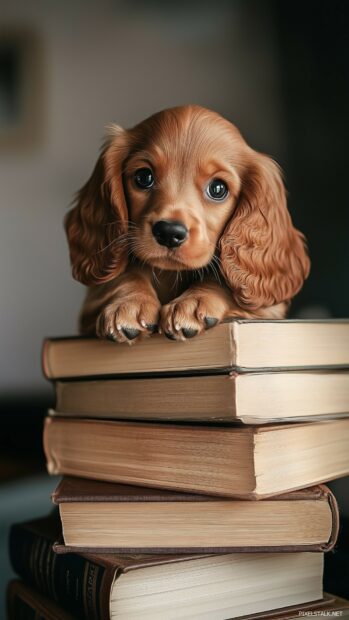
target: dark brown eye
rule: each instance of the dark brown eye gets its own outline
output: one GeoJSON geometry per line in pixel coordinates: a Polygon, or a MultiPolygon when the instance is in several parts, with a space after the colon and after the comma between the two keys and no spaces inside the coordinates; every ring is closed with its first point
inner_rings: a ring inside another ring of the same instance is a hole
{"type": "Polygon", "coordinates": [[[206,192],[209,198],[218,201],[222,201],[227,197],[228,193],[228,188],[225,182],[220,179],[213,179],[207,187],[206,192]]]}
{"type": "Polygon", "coordinates": [[[134,180],[136,185],[141,189],[148,189],[152,187],[154,183],[154,179],[153,174],[150,168],[139,168],[134,174],[134,180]]]}

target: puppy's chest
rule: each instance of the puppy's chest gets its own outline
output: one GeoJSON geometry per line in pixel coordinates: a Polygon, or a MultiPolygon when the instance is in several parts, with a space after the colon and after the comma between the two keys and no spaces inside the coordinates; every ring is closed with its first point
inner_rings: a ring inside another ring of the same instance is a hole
{"type": "Polygon", "coordinates": [[[193,279],[190,272],[176,272],[160,270],[153,270],[152,280],[153,286],[157,294],[160,301],[163,305],[168,303],[180,295],[190,286],[193,281],[193,279]]]}

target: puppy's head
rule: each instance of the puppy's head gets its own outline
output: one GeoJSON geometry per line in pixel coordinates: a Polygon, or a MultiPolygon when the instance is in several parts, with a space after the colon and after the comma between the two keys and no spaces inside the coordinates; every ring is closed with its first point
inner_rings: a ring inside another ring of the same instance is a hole
{"type": "Polygon", "coordinates": [[[143,122],[130,132],[130,152],[124,164],[124,180],[131,220],[137,225],[131,244],[134,252],[140,259],[160,268],[174,270],[192,270],[208,265],[216,251],[219,238],[234,209],[241,185],[241,181],[234,163],[239,161],[238,151],[241,140],[236,129],[217,114],[201,108],[188,106],[164,111],[143,122]]]}
{"type": "Polygon", "coordinates": [[[193,270],[208,266],[212,261],[219,262],[222,274],[240,305],[251,308],[266,306],[291,298],[300,287],[308,271],[308,261],[301,234],[293,228],[286,206],[285,193],[278,168],[269,158],[254,151],[245,143],[236,127],[214,112],[195,106],[185,106],[160,112],[127,131],[115,127],[105,146],[91,178],[78,194],[76,206],[67,216],[66,226],[70,245],[74,276],[86,285],[106,281],[124,271],[130,254],[150,265],[168,270],[193,270]]]}

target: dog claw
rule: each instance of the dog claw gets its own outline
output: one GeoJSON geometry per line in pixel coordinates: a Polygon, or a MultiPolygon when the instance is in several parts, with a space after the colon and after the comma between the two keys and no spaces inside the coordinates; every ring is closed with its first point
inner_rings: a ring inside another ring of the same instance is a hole
{"type": "Polygon", "coordinates": [[[185,337],[189,339],[194,337],[198,334],[198,330],[197,329],[189,328],[182,328],[182,332],[185,337]]]}
{"type": "Polygon", "coordinates": [[[204,320],[205,325],[206,329],[209,329],[213,327],[217,324],[218,320],[217,318],[211,317],[206,316],[204,320]]]}
{"type": "Polygon", "coordinates": [[[116,342],[117,340],[116,335],[113,333],[111,333],[109,332],[106,337],[109,341],[116,342]]]}
{"type": "Polygon", "coordinates": [[[124,335],[125,335],[128,340],[132,340],[136,338],[140,334],[140,330],[133,328],[127,327],[126,329],[125,327],[121,329],[124,335]]]}
{"type": "Polygon", "coordinates": [[[173,340],[174,340],[175,342],[176,338],[172,333],[168,332],[164,332],[164,334],[168,339],[173,340]]]}
{"type": "Polygon", "coordinates": [[[149,332],[154,333],[157,331],[157,324],[146,324],[146,327],[149,332]]]}

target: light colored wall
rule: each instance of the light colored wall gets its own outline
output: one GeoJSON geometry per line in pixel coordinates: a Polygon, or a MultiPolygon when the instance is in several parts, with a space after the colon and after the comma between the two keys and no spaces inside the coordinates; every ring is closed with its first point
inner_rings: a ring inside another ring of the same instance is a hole
{"type": "Polygon", "coordinates": [[[131,126],[146,116],[164,107],[193,102],[215,109],[234,121],[254,146],[282,158],[283,131],[279,100],[278,74],[273,53],[273,34],[265,5],[256,10],[255,19],[246,19],[243,1],[190,2],[120,1],[23,1],[0,2],[0,28],[29,27],[40,35],[44,57],[43,106],[43,138],[34,150],[18,152],[0,151],[0,190],[1,194],[0,229],[0,299],[1,307],[0,388],[2,392],[47,390],[40,371],[40,349],[43,336],[71,334],[75,332],[76,319],[84,289],[71,279],[66,243],[62,227],[63,216],[74,192],[86,181],[95,160],[105,125],[112,121],[125,126],[131,126]]]}

